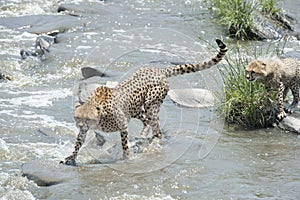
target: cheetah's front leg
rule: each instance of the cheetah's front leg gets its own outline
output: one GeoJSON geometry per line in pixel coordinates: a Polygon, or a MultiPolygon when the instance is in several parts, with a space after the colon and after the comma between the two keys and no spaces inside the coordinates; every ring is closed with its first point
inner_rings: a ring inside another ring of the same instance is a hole
{"type": "Polygon", "coordinates": [[[87,134],[88,128],[86,127],[80,127],[80,130],[76,140],[74,150],[70,156],[65,158],[65,161],[61,161],[60,163],[63,163],[67,165],[71,165],[75,166],[76,165],[76,161],[75,160],[79,151],[85,140],[87,134]]]}
{"type": "Polygon", "coordinates": [[[277,118],[280,122],[281,121],[286,117],[286,114],[284,110],[283,99],[284,84],[280,81],[277,88],[277,97],[278,101],[277,104],[279,112],[278,116],[277,114],[277,118]]]}
{"type": "Polygon", "coordinates": [[[120,131],[122,144],[123,152],[123,158],[125,159],[129,158],[129,153],[130,155],[129,151],[128,142],[128,132],[127,128],[125,129],[124,129],[120,131]]]}

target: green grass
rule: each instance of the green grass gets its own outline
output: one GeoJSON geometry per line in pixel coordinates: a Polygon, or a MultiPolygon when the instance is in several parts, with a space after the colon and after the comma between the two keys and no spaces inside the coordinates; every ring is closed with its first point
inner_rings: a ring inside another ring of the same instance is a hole
{"type": "Polygon", "coordinates": [[[264,85],[259,81],[251,83],[246,79],[245,68],[250,61],[260,56],[270,56],[270,54],[280,54],[281,52],[279,47],[271,44],[266,48],[247,47],[240,45],[236,45],[235,47],[231,48],[226,57],[226,64],[220,65],[219,69],[222,75],[224,81],[225,101],[221,104],[219,109],[225,116],[226,122],[233,123],[249,128],[258,128],[267,127],[274,123],[276,113],[275,109],[276,92],[271,92],[269,98],[268,97],[267,92],[264,85]]]}
{"type": "Polygon", "coordinates": [[[240,0],[210,0],[210,1],[213,5],[215,9],[217,16],[219,16],[219,20],[220,24],[226,26],[230,34],[239,39],[245,39],[249,38],[249,33],[251,33],[251,29],[253,28],[253,17],[252,12],[254,8],[254,4],[250,1],[240,0]]]}
{"type": "Polygon", "coordinates": [[[282,0],[259,0],[259,2],[246,0],[208,0],[212,5],[218,18],[219,23],[227,27],[230,35],[238,39],[256,39],[257,36],[253,33],[254,23],[253,11],[254,11],[256,7],[260,6],[263,12],[268,12],[266,13],[274,14],[278,13],[280,9],[276,7],[277,3],[282,0]]]}
{"type": "Polygon", "coordinates": [[[284,1],[282,0],[259,0],[260,4],[262,8],[262,11],[270,14],[277,14],[281,9],[278,7],[277,6],[280,1],[284,1]]]}

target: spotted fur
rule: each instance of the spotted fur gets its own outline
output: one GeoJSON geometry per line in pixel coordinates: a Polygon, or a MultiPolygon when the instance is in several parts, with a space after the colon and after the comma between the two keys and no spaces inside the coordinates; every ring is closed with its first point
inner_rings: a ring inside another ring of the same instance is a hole
{"type": "Polygon", "coordinates": [[[288,58],[284,59],[278,59],[256,60],[250,62],[246,68],[246,77],[249,81],[253,82],[259,78],[265,86],[268,91],[272,89],[277,89],[277,105],[279,113],[277,117],[279,121],[283,120],[286,116],[286,112],[292,113],[297,106],[299,101],[299,96],[300,74],[300,61],[294,58],[288,58]],[[287,94],[289,89],[291,89],[293,97],[293,101],[291,105],[285,109],[283,103],[284,100],[287,94]]]}
{"type": "Polygon", "coordinates": [[[90,99],[75,109],[74,117],[77,125],[80,130],[76,140],[74,152],[62,162],[68,165],[74,165],[76,164],[75,160],[80,148],[84,142],[88,129],[97,129],[106,132],[111,132],[120,131],[123,150],[123,157],[129,157],[128,140],[128,124],[131,118],[136,118],[142,121],[144,127],[141,134],[147,134],[151,126],[152,129],[153,138],[162,138],[162,134],[160,130],[159,119],[159,114],[160,107],[164,100],[169,89],[167,78],[181,74],[195,72],[209,68],[220,62],[227,52],[227,47],[222,41],[217,39],[216,41],[220,50],[216,56],[209,61],[197,64],[189,64],[181,65],[165,68],[142,68],[135,72],[131,77],[117,85],[117,87],[112,89],[107,87],[102,86],[97,89],[90,99]]]}

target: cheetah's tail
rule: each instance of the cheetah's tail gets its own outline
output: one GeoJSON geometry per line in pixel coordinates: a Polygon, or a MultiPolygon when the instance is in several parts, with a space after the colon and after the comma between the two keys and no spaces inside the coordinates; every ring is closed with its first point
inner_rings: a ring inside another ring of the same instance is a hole
{"type": "Polygon", "coordinates": [[[220,62],[223,58],[228,50],[226,45],[219,39],[216,39],[216,42],[219,48],[219,51],[217,55],[210,60],[211,61],[195,64],[186,64],[169,67],[164,69],[165,71],[166,76],[169,77],[175,76],[181,74],[194,72],[199,71],[206,69],[207,69],[220,62]]]}

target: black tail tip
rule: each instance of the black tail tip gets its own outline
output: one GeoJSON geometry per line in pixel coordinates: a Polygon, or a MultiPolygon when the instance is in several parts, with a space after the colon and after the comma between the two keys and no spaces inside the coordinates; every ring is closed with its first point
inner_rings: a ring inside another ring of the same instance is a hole
{"type": "Polygon", "coordinates": [[[226,46],[220,39],[216,39],[216,42],[219,47],[219,48],[224,49],[226,48],[226,46]]]}

